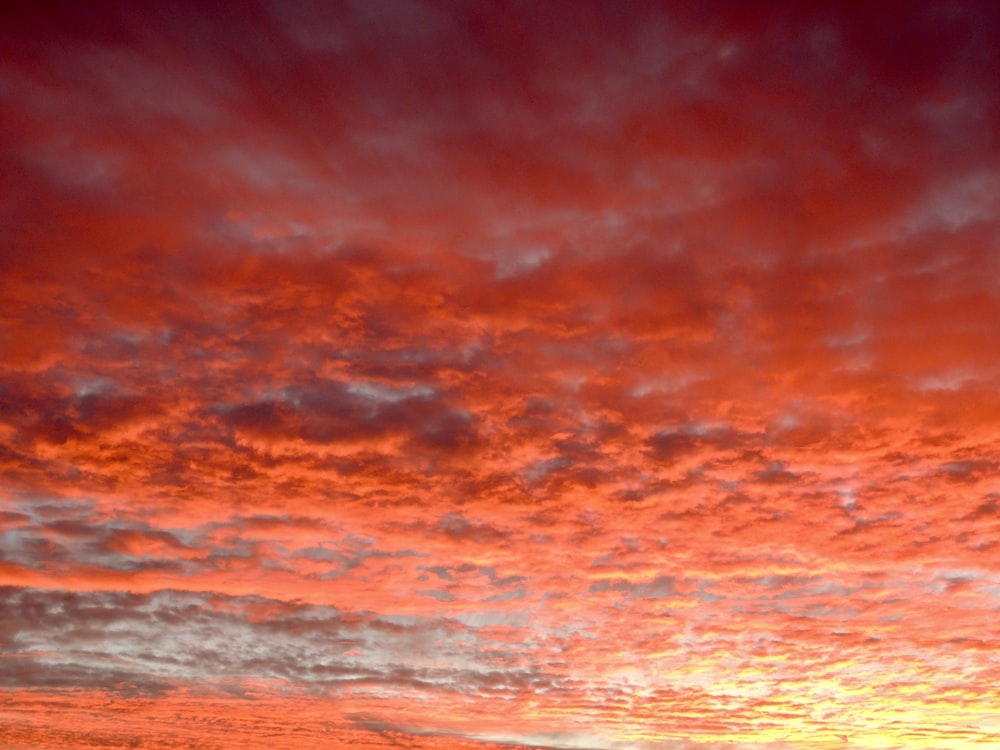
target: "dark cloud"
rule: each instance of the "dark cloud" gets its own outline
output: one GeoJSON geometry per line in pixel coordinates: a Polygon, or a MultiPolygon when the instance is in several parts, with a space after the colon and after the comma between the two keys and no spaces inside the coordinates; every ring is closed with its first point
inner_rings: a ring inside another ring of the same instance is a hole
{"type": "Polygon", "coordinates": [[[285,679],[299,690],[325,689],[342,690],[365,685],[391,685],[400,690],[465,692],[487,686],[532,685],[539,688],[555,679],[537,671],[522,672],[516,666],[501,673],[479,662],[476,632],[439,619],[416,619],[402,626],[376,616],[343,613],[333,608],[267,600],[256,597],[237,598],[164,590],[146,595],[107,592],[80,593],[7,587],[0,591],[4,604],[0,627],[8,656],[17,667],[5,676],[4,687],[65,687],[98,688],[130,695],[134,692],[152,694],[226,680],[249,683],[261,678],[285,679]],[[442,646],[463,653],[468,666],[425,666],[426,657],[442,646]],[[132,669],[122,670],[118,663],[131,663],[132,669]]]}

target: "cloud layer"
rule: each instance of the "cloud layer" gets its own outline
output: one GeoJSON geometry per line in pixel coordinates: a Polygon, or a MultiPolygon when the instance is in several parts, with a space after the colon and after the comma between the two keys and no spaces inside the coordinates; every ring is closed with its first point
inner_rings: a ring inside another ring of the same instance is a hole
{"type": "Polygon", "coordinates": [[[993,352],[1000,319],[998,13],[989,3],[738,5],[426,2],[193,4],[141,13],[127,3],[2,12],[0,175],[12,189],[0,210],[0,732],[8,747],[487,747],[694,748],[986,747],[996,743],[1000,580],[1000,361],[993,352]]]}

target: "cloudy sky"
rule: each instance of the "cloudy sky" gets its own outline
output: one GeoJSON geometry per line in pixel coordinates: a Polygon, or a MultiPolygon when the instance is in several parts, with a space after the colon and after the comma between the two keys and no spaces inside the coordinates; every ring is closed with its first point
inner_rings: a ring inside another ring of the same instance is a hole
{"type": "Polygon", "coordinates": [[[0,735],[4,748],[334,748],[678,750],[968,749],[1000,745],[1000,14],[993,2],[743,3],[385,1],[285,2],[20,4],[3,9],[0,27],[0,735]]]}

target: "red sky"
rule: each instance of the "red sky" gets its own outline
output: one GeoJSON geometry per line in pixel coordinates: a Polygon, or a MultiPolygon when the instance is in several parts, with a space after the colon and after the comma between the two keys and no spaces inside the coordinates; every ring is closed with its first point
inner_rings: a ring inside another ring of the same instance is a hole
{"type": "Polygon", "coordinates": [[[132,4],[21,2],[0,17],[0,680],[0,744],[7,748],[588,748],[592,750],[809,750],[998,747],[1000,729],[1000,14],[992,2],[768,3],[355,1],[132,4]]]}

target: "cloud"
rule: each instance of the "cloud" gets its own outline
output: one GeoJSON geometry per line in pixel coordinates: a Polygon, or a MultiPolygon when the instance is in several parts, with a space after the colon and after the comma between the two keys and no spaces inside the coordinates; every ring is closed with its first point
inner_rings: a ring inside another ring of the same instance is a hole
{"type": "Polygon", "coordinates": [[[13,9],[0,25],[0,102],[10,114],[0,146],[0,176],[15,189],[0,209],[0,556],[3,745],[193,746],[366,744],[370,746],[759,747],[988,742],[993,679],[988,622],[998,596],[996,291],[997,14],[990,4],[667,6],[572,3],[469,5],[403,0],[382,4],[252,3],[239,10],[201,4],[140,13],[122,3],[13,9]]]}
{"type": "MultiPolygon", "coordinates": [[[[386,619],[370,613],[342,613],[338,609],[249,597],[233,597],[167,590],[144,595],[113,592],[82,593],[8,588],[3,590],[5,618],[1,626],[14,670],[7,675],[6,687],[82,687],[115,690],[124,682],[143,692],[160,692],[222,683],[249,685],[260,679],[277,680],[299,690],[365,691],[380,686],[408,691],[476,691],[480,684],[528,682],[530,674],[512,665],[497,672],[497,665],[478,664],[474,631],[440,619],[386,619]],[[450,651],[449,666],[432,663],[433,656],[441,647],[450,651]]],[[[538,673],[530,681],[545,680],[538,673]]]]}

